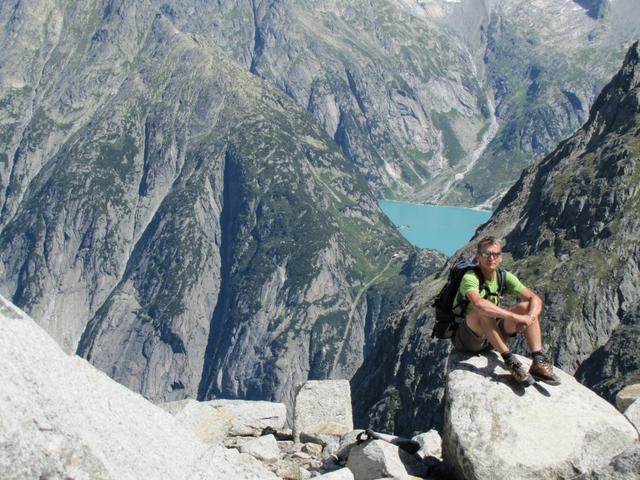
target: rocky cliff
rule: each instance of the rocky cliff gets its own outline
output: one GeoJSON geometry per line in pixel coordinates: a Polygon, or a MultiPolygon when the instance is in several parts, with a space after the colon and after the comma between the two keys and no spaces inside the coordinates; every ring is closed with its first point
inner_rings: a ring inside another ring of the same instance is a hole
{"type": "MultiPolygon", "coordinates": [[[[293,431],[284,427],[287,415],[285,404],[262,401],[216,400],[201,402],[191,399],[169,402],[157,406],[118,384],[77,356],[68,355],[28,316],[0,296],[0,382],[4,389],[0,401],[0,477],[4,480],[56,478],[136,480],[142,478],[184,480],[247,479],[322,479],[365,480],[375,478],[479,478],[549,479],[564,478],[632,478],[637,469],[638,432],[623,414],[561,371],[562,386],[535,385],[526,391],[512,382],[495,352],[480,356],[457,355],[449,365],[446,426],[443,437],[433,430],[408,439],[378,432],[353,430],[350,388],[346,380],[307,381],[299,387],[295,398],[293,431]]],[[[627,412],[640,404],[637,399],[627,412]]]]}
{"type": "Polygon", "coordinates": [[[3,366],[0,376],[4,392],[0,400],[0,443],[1,447],[0,477],[6,480],[27,480],[49,478],[66,478],[100,480],[133,480],[142,478],[215,480],[225,478],[274,480],[278,478],[253,458],[211,443],[206,444],[171,415],[115,382],[80,358],[66,355],[51,337],[31,319],[9,302],[0,296],[0,356],[3,366]]]}
{"type": "Polygon", "coordinates": [[[214,37],[219,45],[249,71],[270,81],[312,114],[380,195],[462,205],[492,204],[513,184],[529,161],[545,154],[584,122],[596,94],[617,68],[618,56],[640,32],[640,22],[634,21],[634,0],[612,1],[607,15],[599,15],[601,2],[543,1],[425,1],[407,0],[295,1],[289,0],[200,2],[163,0],[153,2],[178,29],[214,37]]]}
{"type": "Polygon", "coordinates": [[[77,351],[117,380],[155,400],[218,396],[275,399],[290,403],[293,384],[307,378],[350,378],[370,349],[384,319],[417,279],[442,263],[439,255],[418,256],[377,209],[376,200],[382,193],[469,204],[497,198],[528,158],[581,119],[624,36],[638,27],[621,14],[631,0],[618,0],[602,19],[595,20],[573,2],[480,2],[355,0],[350,2],[195,2],[96,0],[83,3],[47,0],[13,1],[0,4],[0,292],[31,313],[69,351],[77,351]],[[508,125],[516,125],[520,140],[512,149],[529,152],[518,162],[505,161],[500,185],[483,189],[464,178],[497,178],[482,156],[503,149],[498,139],[512,137],[508,125]],[[557,96],[562,72],[571,72],[565,95],[557,96]],[[511,119],[544,118],[523,129],[511,119]],[[530,109],[547,103],[552,106],[537,118],[530,109]]]}
{"type": "Polygon", "coordinates": [[[4,4],[0,11],[3,61],[0,92],[2,104],[0,182],[0,291],[37,318],[67,351],[77,351],[118,381],[154,400],[218,396],[288,400],[294,383],[308,378],[349,377],[360,362],[380,319],[413,282],[402,263],[412,250],[381,213],[365,180],[313,119],[281,92],[236,64],[207,36],[179,31],[165,13],[144,2],[39,2],[4,4]]]}
{"type": "MultiPolygon", "coordinates": [[[[542,322],[546,348],[557,365],[611,398],[624,384],[637,376],[637,313],[640,291],[635,283],[640,262],[638,246],[639,216],[638,178],[640,165],[640,66],[637,42],[629,50],[620,71],[603,90],[596,100],[585,125],[547,157],[525,170],[521,178],[507,194],[490,220],[478,230],[476,237],[494,235],[505,239],[505,265],[543,297],[546,306],[542,322]]],[[[392,425],[402,432],[417,422],[422,430],[438,417],[432,413],[442,407],[442,373],[449,346],[448,342],[431,340],[432,314],[429,302],[442,284],[446,269],[439,275],[427,279],[395,314],[380,335],[388,340],[378,345],[354,378],[352,386],[363,400],[356,407],[357,423],[392,425]]],[[[457,253],[457,257],[471,255],[474,242],[457,253]]]]}

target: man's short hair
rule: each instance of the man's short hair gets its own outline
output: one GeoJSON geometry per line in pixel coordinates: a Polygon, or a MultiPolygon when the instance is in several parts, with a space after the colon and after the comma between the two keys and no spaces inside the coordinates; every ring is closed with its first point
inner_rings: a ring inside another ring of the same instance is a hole
{"type": "Polygon", "coordinates": [[[478,242],[477,247],[477,251],[478,253],[482,252],[483,248],[486,246],[493,245],[497,245],[501,247],[501,241],[498,239],[492,236],[487,236],[489,237],[485,237],[478,242]]]}

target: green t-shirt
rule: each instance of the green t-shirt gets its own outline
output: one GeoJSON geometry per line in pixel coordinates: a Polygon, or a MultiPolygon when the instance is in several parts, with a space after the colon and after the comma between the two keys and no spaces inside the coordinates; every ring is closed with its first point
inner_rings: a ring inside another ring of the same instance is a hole
{"type": "MultiPolygon", "coordinates": [[[[498,295],[499,288],[497,274],[494,274],[493,278],[485,283],[485,287],[480,291],[480,279],[474,270],[469,270],[462,278],[454,304],[454,312],[462,316],[466,316],[473,308],[473,304],[469,303],[464,312],[460,313],[460,304],[468,292],[475,291],[480,293],[481,297],[490,301],[496,305],[500,305],[500,299],[498,295]]],[[[505,294],[517,296],[525,289],[524,285],[518,280],[516,276],[509,272],[506,272],[505,281],[505,294]]]]}

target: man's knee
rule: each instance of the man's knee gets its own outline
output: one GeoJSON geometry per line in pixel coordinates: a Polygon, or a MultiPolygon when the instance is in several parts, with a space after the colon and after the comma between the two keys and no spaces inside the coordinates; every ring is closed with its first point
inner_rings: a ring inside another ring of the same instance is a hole
{"type": "Polygon", "coordinates": [[[479,335],[483,335],[486,330],[489,329],[497,328],[497,323],[495,318],[479,314],[473,310],[467,315],[466,320],[467,324],[479,335]]]}

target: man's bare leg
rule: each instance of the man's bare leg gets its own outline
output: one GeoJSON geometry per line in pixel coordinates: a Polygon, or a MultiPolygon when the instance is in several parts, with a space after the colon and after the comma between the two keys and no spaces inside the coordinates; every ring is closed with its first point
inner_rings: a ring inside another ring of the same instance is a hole
{"type": "MultiPolygon", "coordinates": [[[[466,318],[467,324],[476,335],[486,338],[498,353],[504,353],[510,351],[499,330],[496,319],[491,317],[484,316],[473,309],[466,318]]],[[[540,324],[537,316],[525,330],[519,331],[516,323],[509,319],[503,319],[504,328],[507,334],[512,335],[516,333],[520,333],[524,335],[526,341],[530,352],[540,352],[542,349],[542,340],[540,324]]],[[[513,313],[525,315],[529,312],[529,302],[525,301],[520,303],[509,309],[513,313]]]]}
{"type": "MultiPolygon", "coordinates": [[[[476,335],[486,338],[496,351],[501,354],[507,368],[510,372],[512,376],[517,382],[526,386],[534,383],[534,380],[521,363],[511,352],[502,335],[498,326],[495,318],[482,315],[473,310],[466,318],[467,325],[476,335]]],[[[516,332],[516,326],[515,322],[509,322],[509,325],[503,325],[507,334],[512,334],[516,332]]]]}
{"type": "Polygon", "coordinates": [[[473,309],[466,318],[467,326],[477,335],[486,339],[493,347],[497,352],[502,354],[508,352],[509,348],[502,337],[498,328],[496,319],[491,317],[485,316],[480,314],[473,309]]]}
{"type": "MultiPolygon", "coordinates": [[[[530,352],[540,352],[542,349],[542,340],[541,329],[538,317],[535,317],[532,324],[527,327],[524,331],[519,331],[515,322],[508,320],[504,320],[505,331],[510,335],[517,333],[523,334],[530,352]]],[[[529,311],[529,302],[525,301],[520,303],[509,309],[513,313],[526,315],[529,311]]]]}

